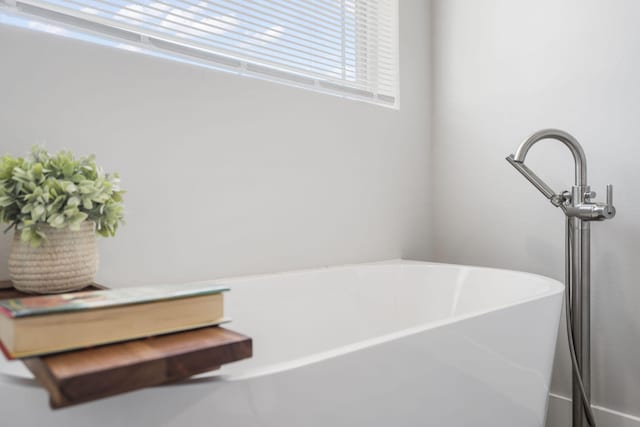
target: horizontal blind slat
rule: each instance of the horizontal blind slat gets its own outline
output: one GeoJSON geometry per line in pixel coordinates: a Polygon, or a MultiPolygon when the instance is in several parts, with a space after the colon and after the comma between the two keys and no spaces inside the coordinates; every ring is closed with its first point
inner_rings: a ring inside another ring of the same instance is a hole
{"type": "MultiPolygon", "coordinates": [[[[209,46],[209,44],[201,42],[209,40],[205,37],[207,33],[203,27],[209,27],[205,24],[199,25],[198,28],[190,27],[188,23],[180,21],[180,16],[172,16],[167,18],[169,22],[159,32],[166,38],[168,29],[179,30],[181,34],[186,34],[191,38],[195,39],[199,46],[209,46]]],[[[292,54],[285,56],[276,49],[271,46],[263,46],[259,40],[248,38],[243,41],[241,46],[244,51],[248,53],[252,52],[260,55],[257,56],[264,57],[271,56],[281,58],[291,57],[294,64],[309,65],[298,60],[296,55],[292,54]],[[266,53],[272,51],[272,56],[266,53]]],[[[300,59],[304,59],[324,66],[331,67],[340,65],[340,60],[321,57],[321,56],[309,54],[300,49],[290,48],[289,52],[297,52],[308,55],[306,57],[300,56],[300,59]]],[[[146,21],[134,18],[130,16],[126,16],[116,20],[122,20],[124,24],[132,25],[136,28],[144,28],[147,33],[154,32],[146,35],[158,35],[158,32],[153,31],[154,27],[149,25],[146,21]]],[[[222,40],[216,42],[216,45],[229,48],[236,46],[232,43],[227,41],[222,40]]],[[[154,17],[155,16],[145,11],[136,11],[135,13],[142,16],[154,17]]],[[[113,3],[103,0],[102,4],[111,4],[113,3]]],[[[69,3],[77,3],[72,0],[65,0],[69,3]]]]}
{"type": "Polygon", "coordinates": [[[184,55],[237,67],[246,61],[248,71],[293,80],[304,85],[316,80],[320,86],[336,90],[341,87],[348,93],[385,102],[397,102],[398,75],[397,0],[256,0],[252,1],[220,0],[18,0],[18,4],[22,3],[53,12],[48,17],[85,28],[93,26],[92,30],[134,41],[156,40],[151,45],[184,55]]]}
{"type": "MultiPolygon", "coordinates": [[[[306,21],[309,26],[301,26],[300,23],[302,18],[294,15],[284,13],[273,15],[250,6],[250,3],[227,2],[240,5],[242,8],[242,16],[254,17],[267,21],[268,16],[273,19],[272,22],[281,23],[288,22],[300,25],[300,28],[306,30],[306,32],[313,30],[314,31],[308,34],[319,34],[325,40],[330,40],[325,37],[331,36],[331,29],[322,25],[323,24],[310,20],[306,21]],[[255,13],[251,13],[246,11],[255,11],[255,13]]],[[[227,11],[226,13],[237,13],[237,10],[228,6],[220,5],[215,5],[227,11]]]]}

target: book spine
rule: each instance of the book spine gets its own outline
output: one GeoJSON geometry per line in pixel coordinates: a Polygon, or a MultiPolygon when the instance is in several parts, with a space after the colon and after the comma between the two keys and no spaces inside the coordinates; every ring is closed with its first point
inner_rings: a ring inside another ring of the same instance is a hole
{"type": "Polygon", "coordinates": [[[6,317],[11,318],[15,318],[14,313],[5,307],[4,306],[0,306],[0,314],[4,315],[6,317]]]}
{"type": "Polygon", "coordinates": [[[7,360],[14,360],[14,357],[10,355],[9,351],[8,350],[0,340],[0,350],[4,355],[7,360]]]}

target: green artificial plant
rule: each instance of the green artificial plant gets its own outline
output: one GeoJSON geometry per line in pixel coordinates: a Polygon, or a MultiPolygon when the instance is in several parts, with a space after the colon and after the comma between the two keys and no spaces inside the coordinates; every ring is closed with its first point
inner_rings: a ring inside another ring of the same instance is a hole
{"type": "Polygon", "coordinates": [[[78,231],[83,221],[93,221],[96,226],[96,233],[106,237],[115,235],[118,225],[123,222],[122,191],[119,187],[119,178],[117,174],[106,174],[96,165],[94,155],[77,159],[69,151],[63,151],[53,155],[40,147],[33,147],[30,155],[25,158],[17,158],[6,155],[0,159],[0,221],[11,224],[5,231],[15,228],[20,234],[21,240],[37,247],[46,239],[44,223],[56,229],[67,228],[78,231]]]}

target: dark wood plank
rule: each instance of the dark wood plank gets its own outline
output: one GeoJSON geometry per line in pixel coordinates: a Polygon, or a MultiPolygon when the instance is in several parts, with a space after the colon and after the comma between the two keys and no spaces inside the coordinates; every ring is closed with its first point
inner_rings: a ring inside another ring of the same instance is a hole
{"type": "Polygon", "coordinates": [[[47,356],[24,359],[25,364],[50,394],[50,404],[52,408],[59,408],[189,377],[193,375],[217,369],[224,364],[251,357],[252,353],[252,339],[222,327],[208,327],[200,329],[114,344],[47,356]]]}

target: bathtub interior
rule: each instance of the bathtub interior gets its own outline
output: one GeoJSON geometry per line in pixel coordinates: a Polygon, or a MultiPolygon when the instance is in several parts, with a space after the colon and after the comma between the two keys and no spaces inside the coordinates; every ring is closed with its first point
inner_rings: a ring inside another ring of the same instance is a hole
{"type": "Polygon", "coordinates": [[[222,370],[221,374],[244,374],[311,358],[315,355],[333,351],[415,328],[424,329],[562,291],[562,285],[548,278],[520,272],[441,264],[399,261],[392,263],[359,265],[236,279],[222,281],[231,288],[226,301],[227,313],[233,320],[229,326],[252,336],[254,343],[254,358],[229,365],[222,370]]]}

